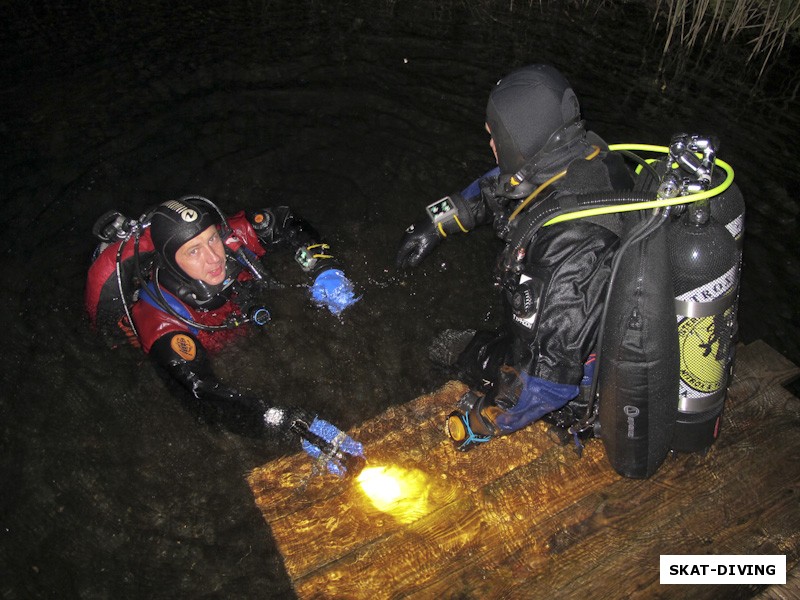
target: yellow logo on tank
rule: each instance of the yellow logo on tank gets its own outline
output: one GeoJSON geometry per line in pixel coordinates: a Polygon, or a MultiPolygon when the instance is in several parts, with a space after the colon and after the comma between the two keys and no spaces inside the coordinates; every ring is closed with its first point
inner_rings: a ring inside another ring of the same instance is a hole
{"type": "Polygon", "coordinates": [[[685,384],[700,392],[711,393],[721,388],[724,383],[726,362],[728,351],[727,337],[724,332],[732,309],[728,308],[725,314],[699,318],[685,318],[678,325],[681,364],[680,375],[685,384]]]}

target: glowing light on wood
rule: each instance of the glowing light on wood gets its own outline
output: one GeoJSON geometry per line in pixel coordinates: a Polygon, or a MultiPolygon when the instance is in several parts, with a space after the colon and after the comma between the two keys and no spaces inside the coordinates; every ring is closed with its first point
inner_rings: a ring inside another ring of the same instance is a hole
{"type": "Polygon", "coordinates": [[[427,514],[428,510],[428,501],[430,486],[424,473],[416,469],[405,469],[393,466],[377,466],[365,468],[357,479],[361,489],[376,509],[393,517],[402,523],[409,523],[427,514]]]}

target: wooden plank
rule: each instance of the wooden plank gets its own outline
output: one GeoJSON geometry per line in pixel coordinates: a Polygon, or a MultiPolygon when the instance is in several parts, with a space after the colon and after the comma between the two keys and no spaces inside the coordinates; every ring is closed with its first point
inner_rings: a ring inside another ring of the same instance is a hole
{"type": "MultiPolygon", "coordinates": [[[[569,589],[580,589],[590,597],[608,592],[609,581],[616,581],[616,589],[621,597],[651,597],[659,592],[659,554],[703,553],[732,554],[767,553],[787,554],[796,560],[800,527],[800,512],[797,505],[797,481],[780,484],[786,464],[780,458],[797,458],[796,446],[777,460],[774,455],[746,452],[746,467],[729,452],[715,453],[720,459],[691,460],[695,457],[681,457],[668,463],[648,482],[623,480],[583,498],[555,532],[540,531],[551,540],[549,547],[560,559],[571,565],[584,565],[583,569],[557,572],[539,585],[552,597],[570,597],[569,589]],[[779,482],[770,487],[743,494],[741,480],[779,482]],[[764,535],[770,528],[782,533],[782,537],[774,538],[764,535]]],[[[721,591],[713,586],[699,586],[690,593],[692,598],[719,598],[721,591]]],[[[763,431],[764,435],[751,438],[755,442],[767,440],[770,435],[763,431]]]]}
{"type": "MultiPolygon", "coordinates": [[[[542,423],[465,454],[454,451],[442,432],[443,419],[466,388],[453,381],[437,392],[392,409],[351,432],[364,443],[370,465],[391,464],[413,472],[423,489],[406,509],[413,515],[407,520],[374,508],[357,485],[327,477],[307,479],[311,471],[305,456],[286,457],[255,470],[249,478],[256,500],[272,530],[299,598],[417,597],[508,598],[537,596],[574,597],[577,589],[585,596],[663,597],[666,591],[658,583],[658,555],[689,553],[784,553],[791,567],[797,564],[800,551],[800,463],[800,402],[778,385],[800,374],[800,370],[761,342],[739,348],[739,365],[726,409],[721,437],[708,454],[671,456],[653,477],[644,481],[621,478],[609,467],[600,441],[590,441],[581,460],[569,448],[552,444],[542,423]]],[[[712,598],[725,591],[711,586],[670,586],[668,597],[712,598]]]]}
{"type": "Polygon", "coordinates": [[[785,585],[777,584],[768,587],[756,596],[756,600],[800,600],[800,566],[795,566],[791,572],[787,572],[787,579],[785,585]]]}
{"type": "Polygon", "coordinates": [[[469,569],[477,563],[481,566],[494,556],[514,552],[523,540],[519,535],[520,524],[553,516],[573,503],[586,488],[601,488],[611,480],[621,479],[608,465],[599,444],[594,444],[581,461],[568,450],[555,446],[537,460],[509,473],[512,483],[502,478],[484,487],[478,494],[462,495],[452,503],[375,543],[364,544],[358,553],[358,561],[354,564],[348,559],[340,561],[295,582],[299,596],[319,594],[323,597],[361,597],[367,589],[382,589],[390,581],[395,597],[413,597],[413,593],[453,569],[469,569]],[[528,485],[533,481],[560,481],[560,484],[547,486],[528,485]],[[575,477],[562,477],[566,473],[573,473],[575,477]]]}
{"type": "MultiPolygon", "coordinates": [[[[388,415],[354,430],[351,434],[364,443],[370,465],[390,464],[426,475],[426,513],[433,512],[440,506],[537,458],[554,444],[546,436],[533,428],[492,442],[494,454],[503,460],[491,460],[479,454],[455,452],[443,432],[443,424],[446,416],[467,388],[458,382],[450,382],[437,393],[421,397],[407,405],[392,408],[388,415]]],[[[272,528],[276,539],[284,540],[282,550],[287,570],[292,578],[301,577],[309,570],[336,558],[376,537],[384,536],[404,523],[376,512],[356,486],[327,477],[312,478],[303,490],[303,484],[311,474],[310,462],[303,454],[281,459],[253,471],[249,479],[258,504],[272,528]],[[313,531],[319,550],[314,553],[305,552],[307,541],[301,533],[313,531]]],[[[572,454],[560,448],[559,453],[572,454]]]]}
{"type": "MultiPolygon", "coordinates": [[[[797,506],[797,481],[784,481],[782,485],[742,496],[740,478],[779,481],[787,466],[797,462],[797,445],[777,444],[785,453],[785,463],[778,454],[753,451],[728,439],[729,445],[742,455],[739,460],[721,444],[704,459],[689,455],[672,458],[648,481],[618,479],[598,489],[587,488],[579,501],[553,517],[517,534],[527,542],[512,554],[477,571],[472,565],[453,566],[435,585],[420,591],[419,597],[434,597],[450,590],[479,590],[482,597],[509,597],[520,582],[508,573],[528,572],[525,583],[548,597],[572,597],[576,589],[591,597],[608,591],[609,581],[617,581],[616,590],[621,597],[650,596],[658,585],[659,554],[686,553],[686,545],[718,553],[787,553],[787,549],[798,548],[797,533],[800,529],[800,511],[797,506]],[[770,529],[792,533],[783,536],[783,544],[768,548],[762,533],[770,529]],[[583,567],[557,570],[556,562],[583,567]],[[543,560],[542,547],[550,560],[543,560]]],[[[761,427],[750,440],[760,447],[776,437],[767,427],[761,427]]],[[[784,419],[783,430],[773,432],[779,437],[791,434],[798,423],[795,417],[784,419]]],[[[697,593],[692,597],[715,597],[720,591],[704,585],[704,596],[697,593]]]]}

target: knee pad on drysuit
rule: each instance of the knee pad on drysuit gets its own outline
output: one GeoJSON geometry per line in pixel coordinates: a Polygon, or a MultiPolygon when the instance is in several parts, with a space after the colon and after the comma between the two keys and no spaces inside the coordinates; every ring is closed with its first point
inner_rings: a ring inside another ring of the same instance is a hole
{"type": "Polygon", "coordinates": [[[503,330],[498,332],[481,330],[476,333],[456,360],[454,366],[458,378],[470,386],[487,394],[499,379],[501,367],[509,361],[512,345],[512,336],[503,330]]]}
{"type": "Polygon", "coordinates": [[[578,395],[578,386],[558,383],[531,376],[524,372],[520,373],[507,365],[500,369],[500,376],[497,384],[490,396],[471,390],[460,399],[455,410],[448,416],[446,430],[458,450],[465,451],[496,436],[510,434],[541,418],[546,414],[561,408],[578,395]]]}

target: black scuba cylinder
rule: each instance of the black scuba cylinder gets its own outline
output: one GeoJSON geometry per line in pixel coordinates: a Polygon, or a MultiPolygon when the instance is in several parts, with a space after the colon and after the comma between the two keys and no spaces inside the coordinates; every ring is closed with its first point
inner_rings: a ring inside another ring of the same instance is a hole
{"type": "Polygon", "coordinates": [[[734,306],[732,318],[732,325],[733,329],[728,368],[729,376],[732,376],[735,364],[736,346],[739,340],[737,315],[738,311],[738,297],[739,293],[738,286],[741,282],[742,256],[744,232],[745,228],[745,203],[741,192],[736,184],[732,183],[730,187],[721,194],[711,199],[710,204],[712,216],[725,227],[736,243],[737,279],[736,300],[734,306]]]}
{"type": "MultiPolygon", "coordinates": [[[[711,215],[718,223],[722,224],[735,241],[737,250],[736,259],[738,264],[737,277],[737,286],[741,278],[743,241],[745,226],[745,204],[743,196],[737,184],[733,182],[726,190],[710,199],[709,203],[711,215]]],[[[663,177],[669,163],[669,159],[664,159],[652,164],[653,172],[644,171],[639,178],[643,183],[643,189],[649,189],[658,185],[660,177],[663,177]]],[[[737,300],[732,320],[733,329],[728,370],[732,373],[734,368],[736,345],[738,341],[738,325],[736,317],[738,305],[738,287],[736,291],[737,300]]],[[[723,183],[727,174],[723,169],[716,169],[713,174],[711,180],[711,188],[723,183]]]]}
{"type": "Polygon", "coordinates": [[[735,330],[735,303],[737,295],[739,271],[739,255],[734,238],[713,214],[708,201],[701,201],[690,205],[681,217],[670,224],[668,237],[680,351],[680,375],[678,401],[678,417],[671,446],[675,451],[686,452],[702,451],[710,447],[718,436],[730,374],[731,349],[735,330]]]}
{"type": "Polygon", "coordinates": [[[740,190],[736,184],[732,183],[728,189],[710,200],[711,216],[725,227],[736,243],[737,251],[737,256],[741,259],[741,254],[743,242],[745,215],[745,204],[744,199],[740,190]]]}

